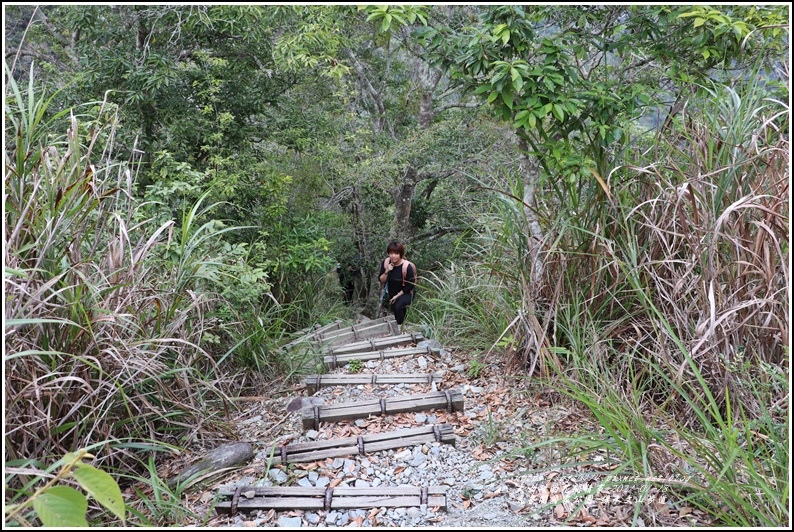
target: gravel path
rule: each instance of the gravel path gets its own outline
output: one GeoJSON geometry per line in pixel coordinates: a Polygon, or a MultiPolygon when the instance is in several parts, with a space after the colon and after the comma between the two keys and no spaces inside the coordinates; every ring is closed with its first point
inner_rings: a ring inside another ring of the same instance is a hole
{"type": "MultiPolygon", "coordinates": [[[[303,430],[299,412],[287,413],[286,405],[300,396],[285,397],[253,403],[238,420],[239,441],[257,442],[255,460],[231,477],[197,495],[193,511],[200,515],[208,515],[211,501],[219,489],[233,489],[239,486],[369,487],[410,485],[447,487],[447,507],[378,508],[369,510],[306,511],[265,511],[229,516],[215,516],[205,523],[192,523],[187,526],[234,527],[332,527],[353,526],[489,528],[624,524],[634,507],[627,494],[613,491],[591,494],[584,509],[579,509],[570,493],[593,492],[597,474],[563,475],[552,467],[563,458],[551,450],[532,452],[523,449],[561,427],[582,423],[581,415],[564,406],[550,391],[528,391],[529,383],[510,378],[498,362],[485,364],[478,375],[473,375],[462,354],[442,349],[438,355],[414,355],[362,363],[361,373],[442,373],[441,384],[360,385],[322,388],[305,401],[322,400],[325,404],[430,392],[436,389],[461,389],[465,398],[465,412],[432,411],[371,417],[348,422],[321,423],[318,430],[303,430]],[[455,427],[456,445],[433,443],[342,458],[268,468],[266,449],[273,445],[345,437],[420,426],[435,423],[450,423],[455,427]],[[597,505],[592,515],[587,509],[597,505]]],[[[348,365],[331,373],[349,373],[348,365]]],[[[636,525],[647,525],[640,517],[636,525]]]]}

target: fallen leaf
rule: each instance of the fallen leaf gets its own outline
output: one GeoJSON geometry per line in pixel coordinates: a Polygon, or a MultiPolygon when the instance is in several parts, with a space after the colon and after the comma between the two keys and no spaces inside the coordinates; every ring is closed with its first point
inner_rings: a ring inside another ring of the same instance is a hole
{"type": "Polygon", "coordinates": [[[554,509],[555,515],[558,519],[562,519],[565,515],[565,509],[563,505],[561,504],[557,504],[554,509]]]}
{"type": "Polygon", "coordinates": [[[550,493],[547,487],[543,485],[540,489],[540,501],[541,505],[545,504],[548,500],[550,493]]]}
{"type": "Polygon", "coordinates": [[[693,508],[689,507],[682,507],[679,511],[679,517],[683,517],[693,512],[693,508]]]}
{"type": "Polygon", "coordinates": [[[495,491],[487,493],[483,496],[485,500],[486,499],[489,499],[500,495],[501,493],[501,487],[500,487],[495,490],[495,491]]]}
{"type": "Polygon", "coordinates": [[[329,487],[332,488],[333,488],[339,485],[343,480],[342,478],[336,478],[330,482],[329,487]]]}

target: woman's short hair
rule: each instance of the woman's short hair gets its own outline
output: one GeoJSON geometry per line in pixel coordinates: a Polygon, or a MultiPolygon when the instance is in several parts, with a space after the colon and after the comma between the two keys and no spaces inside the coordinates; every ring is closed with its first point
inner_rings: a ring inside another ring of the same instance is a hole
{"type": "Polygon", "coordinates": [[[404,256],[405,248],[401,243],[395,241],[391,241],[388,245],[386,250],[387,254],[392,253],[398,253],[402,257],[404,256]]]}

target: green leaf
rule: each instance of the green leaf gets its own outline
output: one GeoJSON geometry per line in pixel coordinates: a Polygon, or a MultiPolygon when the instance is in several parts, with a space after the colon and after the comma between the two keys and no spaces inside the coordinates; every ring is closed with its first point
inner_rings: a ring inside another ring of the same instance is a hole
{"type": "Polygon", "coordinates": [[[496,100],[496,99],[499,95],[499,92],[495,90],[489,94],[488,101],[488,103],[491,103],[496,100]]]}
{"type": "Polygon", "coordinates": [[[707,21],[704,19],[699,17],[694,19],[694,27],[698,27],[703,25],[707,21]]]}
{"type": "Polygon", "coordinates": [[[553,106],[553,112],[556,117],[561,121],[563,121],[565,115],[563,107],[560,105],[555,103],[553,106]]]}
{"type": "Polygon", "coordinates": [[[82,463],[78,463],[75,470],[72,473],[74,477],[87,492],[102,505],[123,521],[125,520],[125,507],[120,488],[114,479],[107,473],[88,464],[82,463]]]}
{"type": "Polygon", "coordinates": [[[54,486],[42,492],[33,502],[33,506],[39,518],[44,526],[61,528],[66,527],[88,527],[85,516],[88,506],[85,496],[73,488],[66,486],[54,486]]]}
{"type": "Polygon", "coordinates": [[[513,108],[513,97],[512,93],[508,92],[503,92],[502,94],[502,98],[507,107],[511,109],[513,108]]]}

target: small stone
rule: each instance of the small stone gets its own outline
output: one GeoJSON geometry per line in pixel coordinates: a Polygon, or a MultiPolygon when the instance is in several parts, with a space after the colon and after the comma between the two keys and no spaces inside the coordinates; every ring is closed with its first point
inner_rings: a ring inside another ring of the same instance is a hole
{"type": "Polygon", "coordinates": [[[311,524],[315,524],[319,523],[320,519],[319,515],[315,513],[307,513],[305,516],[307,520],[307,522],[311,524]]]}
{"type": "Polygon", "coordinates": [[[294,528],[301,527],[302,521],[300,517],[280,517],[278,520],[278,527],[287,527],[294,528]]]}
{"type": "Polygon", "coordinates": [[[359,419],[355,420],[355,425],[360,428],[363,428],[367,426],[367,421],[363,419],[359,419]]]}
{"type": "Polygon", "coordinates": [[[424,463],[427,459],[425,455],[420,452],[410,460],[409,464],[414,467],[418,466],[424,463]]]}
{"type": "Polygon", "coordinates": [[[274,482],[279,483],[283,483],[288,479],[288,475],[280,469],[274,468],[268,471],[268,475],[274,482]]]}
{"type": "Polygon", "coordinates": [[[315,483],[315,486],[319,488],[325,487],[330,484],[330,480],[328,477],[322,476],[317,479],[315,483]]]}
{"type": "Polygon", "coordinates": [[[367,488],[371,487],[369,482],[366,481],[362,479],[356,479],[355,482],[354,486],[357,488],[367,488]]]}
{"type": "Polygon", "coordinates": [[[412,455],[411,451],[407,449],[394,455],[394,459],[397,460],[405,460],[411,457],[412,455]]]}
{"type": "Polygon", "coordinates": [[[312,440],[316,440],[319,435],[319,432],[313,429],[307,431],[305,435],[308,439],[312,440]]]}
{"type": "Polygon", "coordinates": [[[307,478],[300,478],[302,479],[298,480],[297,485],[304,487],[313,487],[313,483],[307,478]]]}
{"type": "Polygon", "coordinates": [[[479,479],[482,480],[486,480],[490,479],[494,477],[494,472],[489,470],[485,470],[480,472],[479,479]]]}

